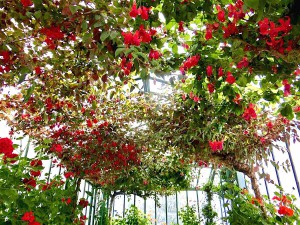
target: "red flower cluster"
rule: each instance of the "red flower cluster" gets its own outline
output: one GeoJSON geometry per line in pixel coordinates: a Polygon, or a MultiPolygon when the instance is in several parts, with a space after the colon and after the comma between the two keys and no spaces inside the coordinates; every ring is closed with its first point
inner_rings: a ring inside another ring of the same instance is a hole
{"type": "Polygon", "coordinates": [[[200,59],[200,56],[199,55],[195,55],[195,56],[190,57],[185,61],[183,63],[180,67],[180,71],[181,71],[183,75],[185,72],[186,71],[192,67],[197,66],[198,63],[200,59]]]}
{"type": "Polygon", "coordinates": [[[64,175],[66,179],[71,178],[69,177],[74,177],[74,173],[72,172],[64,172],[64,175]]]}
{"type": "Polygon", "coordinates": [[[230,85],[231,84],[235,83],[236,79],[235,78],[232,74],[231,72],[227,72],[226,83],[227,81],[230,85]]]}
{"type": "Polygon", "coordinates": [[[41,171],[38,169],[40,168],[36,169],[36,167],[41,167],[42,165],[42,161],[38,159],[35,159],[31,161],[30,166],[35,167],[33,168],[35,169],[30,171],[31,176],[36,177],[40,176],[41,175],[41,171]]]}
{"type": "Polygon", "coordinates": [[[220,5],[217,5],[216,8],[218,12],[217,17],[220,22],[225,22],[225,11],[223,10],[222,9],[220,5]]]}
{"type": "Polygon", "coordinates": [[[62,202],[65,202],[68,206],[72,201],[70,197],[66,199],[64,198],[62,198],[62,202]]]}
{"type": "Polygon", "coordinates": [[[213,93],[215,89],[214,86],[214,84],[210,83],[207,85],[209,93],[213,93]]]}
{"type": "Polygon", "coordinates": [[[29,191],[33,188],[35,188],[37,184],[35,179],[33,178],[35,177],[31,177],[29,178],[24,178],[23,181],[22,181],[25,186],[25,188],[29,191]]]}
{"type": "Polygon", "coordinates": [[[11,155],[14,149],[13,146],[13,142],[8,138],[0,138],[0,154],[2,153],[7,156],[11,155]]]}
{"type": "Polygon", "coordinates": [[[121,66],[121,68],[123,71],[125,75],[129,75],[132,67],[133,65],[134,64],[130,61],[126,61],[128,60],[126,58],[122,58],[120,66],[121,66]]]}
{"type": "MultiPolygon", "coordinates": [[[[13,152],[14,148],[13,147],[13,142],[8,138],[0,138],[0,154],[4,154],[3,156],[3,160],[6,164],[8,158],[12,159],[17,157],[19,155],[14,153],[13,152]]],[[[15,160],[11,160],[10,163],[14,163],[17,161],[15,160]]]]}
{"type": "Polygon", "coordinates": [[[214,152],[215,152],[223,150],[223,141],[209,141],[209,145],[213,153],[214,152]]]}
{"type": "Polygon", "coordinates": [[[62,153],[63,148],[62,147],[60,144],[53,144],[51,148],[51,150],[58,153],[62,153]]]}
{"type": "Polygon", "coordinates": [[[0,73],[9,72],[10,70],[10,64],[12,63],[10,53],[9,51],[0,51],[0,73]]]}
{"type": "Polygon", "coordinates": [[[286,97],[290,95],[291,93],[291,85],[289,84],[287,79],[284,79],[282,82],[282,83],[284,86],[284,96],[286,97]]]}
{"type": "Polygon", "coordinates": [[[27,220],[28,224],[29,225],[40,225],[40,223],[35,220],[35,217],[32,211],[28,212],[25,212],[21,219],[26,222],[27,220]]]}
{"type": "Polygon", "coordinates": [[[293,209],[290,208],[285,205],[291,204],[291,201],[284,195],[281,197],[275,196],[271,199],[274,200],[279,201],[279,206],[278,213],[281,215],[289,216],[293,216],[294,212],[293,209]]]}
{"type": "Polygon", "coordinates": [[[139,14],[140,15],[142,19],[147,20],[149,19],[149,14],[148,14],[150,10],[151,9],[143,6],[142,6],[138,8],[137,7],[136,3],[134,3],[129,14],[132,18],[136,18],[139,14]]]}
{"type": "Polygon", "coordinates": [[[250,103],[248,107],[245,110],[242,116],[245,120],[250,121],[253,119],[256,119],[257,117],[257,115],[254,108],[255,106],[254,104],[250,103]]]}
{"type": "Polygon", "coordinates": [[[212,75],[213,71],[213,69],[211,65],[208,65],[206,69],[207,76],[210,77],[212,75]]]}
{"type": "Polygon", "coordinates": [[[152,39],[152,35],[153,37],[156,33],[156,30],[152,29],[148,30],[150,31],[145,30],[143,25],[140,25],[139,30],[135,31],[135,33],[129,32],[122,32],[122,35],[124,39],[124,44],[128,45],[129,46],[131,45],[138,46],[142,43],[150,43],[152,39]]]}
{"type": "Polygon", "coordinates": [[[82,206],[84,208],[88,206],[89,203],[86,199],[82,198],[81,200],[80,198],[79,205],[82,206]]]}
{"type": "Polygon", "coordinates": [[[33,5],[33,2],[30,0],[21,0],[21,4],[22,4],[24,8],[25,6],[25,8],[33,5]]]}
{"type": "Polygon", "coordinates": [[[161,57],[161,53],[158,51],[151,49],[149,55],[149,59],[152,60],[152,59],[156,60],[160,58],[161,57]]]}
{"type": "Polygon", "coordinates": [[[243,59],[237,64],[237,68],[240,69],[245,68],[249,66],[249,62],[247,57],[243,57],[243,59]]]}
{"type": "Polygon", "coordinates": [[[283,54],[285,50],[288,51],[292,50],[292,42],[290,41],[289,40],[288,45],[285,49],[284,46],[284,42],[283,37],[287,35],[291,30],[292,29],[292,25],[290,23],[290,18],[288,17],[283,18],[285,19],[282,18],[278,20],[279,24],[280,25],[277,25],[273,22],[266,18],[258,22],[259,27],[259,31],[261,35],[269,37],[270,39],[266,41],[266,44],[272,49],[276,50],[281,53],[283,54]]]}
{"type": "Polygon", "coordinates": [[[237,34],[238,32],[237,28],[235,23],[228,23],[226,28],[226,26],[222,26],[224,27],[222,28],[224,32],[223,37],[226,38],[227,38],[234,34],[237,34]]]}
{"type": "Polygon", "coordinates": [[[245,12],[243,10],[243,3],[244,5],[243,1],[239,0],[237,0],[235,4],[230,4],[227,9],[228,9],[228,16],[229,18],[233,18],[233,23],[235,23],[239,21],[237,20],[243,19],[245,16],[245,12]]]}
{"type": "Polygon", "coordinates": [[[56,40],[60,40],[64,38],[64,34],[61,30],[60,27],[53,26],[49,28],[42,28],[41,31],[42,34],[46,35],[46,37],[45,41],[50,49],[55,49],[56,47],[55,43],[53,42],[56,40]]]}
{"type": "Polygon", "coordinates": [[[279,207],[278,212],[280,215],[293,216],[294,212],[293,209],[290,208],[286,206],[282,205],[280,206],[279,207]]]}
{"type": "Polygon", "coordinates": [[[219,23],[215,23],[213,24],[207,24],[206,26],[206,30],[205,39],[208,40],[212,38],[213,36],[212,37],[212,32],[218,29],[219,27],[219,23]]]}
{"type": "Polygon", "coordinates": [[[181,21],[177,24],[179,25],[178,30],[180,32],[184,32],[184,26],[183,28],[184,22],[185,21],[181,21]]]}

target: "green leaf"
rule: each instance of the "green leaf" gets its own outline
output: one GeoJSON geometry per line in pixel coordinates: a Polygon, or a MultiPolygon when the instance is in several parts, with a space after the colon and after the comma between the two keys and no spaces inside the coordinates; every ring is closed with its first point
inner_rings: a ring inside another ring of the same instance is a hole
{"type": "Polygon", "coordinates": [[[174,54],[178,54],[178,45],[176,44],[175,43],[172,47],[172,51],[174,54]]]}
{"type": "Polygon", "coordinates": [[[74,5],[70,5],[69,8],[72,14],[75,14],[79,8],[79,7],[74,5]]]}
{"type": "Polygon", "coordinates": [[[283,103],[281,106],[280,112],[283,117],[284,115],[287,119],[291,120],[295,117],[294,116],[293,110],[291,105],[286,103],[283,103]]]}
{"type": "Polygon", "coordinates": [[[110,34],[111,39],[115,39],[118,35],[119,37],[119,32],[116,31],[112,31],[110,34]]]}
{"type": "Polygon", "coordinates": [[[250,8],[252,8],[256,10],[259,8],[259,0],[245,0],[244,3],[250,8]]]}
{"type": "Polygon", "coordinates": [[[111,33],[107,31],[103,31],[105,32],[101,32],[103,33],[101,34],[100,39],[102,42],[108,38],[110,34],[111,33]]]}
{"type": "Polygon", "coordinates": [[[82,32],[86,32],[88,27],[88,25],[87,21],[84,20],[82,23],[81,28],[82,26],[82,32]]]}
{"type": "Polygon", "coordinates": [[[33,84],[27,91],[26,95],[24,97],[24,101],[27,102],[31,96],[31,95],[33,92],[35,88],[36,84],[34,82],[33,84]]]}
{"type": "Polygon", "coordinates": [[[124,52],[125,48],[120,48],[116,49],[115,53],[115,57],[117,57],[120,53],[124,52]]]}

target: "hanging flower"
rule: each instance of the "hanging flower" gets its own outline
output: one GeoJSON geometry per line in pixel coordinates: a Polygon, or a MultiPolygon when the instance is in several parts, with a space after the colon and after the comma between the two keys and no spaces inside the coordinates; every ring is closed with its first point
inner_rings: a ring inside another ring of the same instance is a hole
{"type": "Polygon", "coordinates": [[[33,5],[33,2],[30,0],[21,0],[21,4],[22,4],[24,8],[25,6],[25,8],[33,5]]]}
{"type": "Polygon", "coordinates": [[[257,117],[257,115],[254,108],[255,106],[254,104],[250,103],[248,107],[245,110],[242,116],[246,121],[251,121],[252,119],[256,119],[257,117]]]}
{"type": "Polygon", "coordinates": [[[129,14],[130,16],[134,18],[138,16],[139,12],[138,14],[138,10],[136,4],[137,3],[134,3],[129,14]]]}
{"type": "Polygon", "coordinates": [[[178,31],[180,32],[184,32],[184,26],[183,28],[184,22],[185,21],[180,21],[179,24],[178,31]]]}
{"type": "Polygon", "coordinates": [[[226,82],[230,84],[236,83],[234,82],[236,81],[234,76],[233,76],[231,72],[227,72],[227,75],[226,82]]]}
{"type": "Polygon", "coordinates": [[[215,152],[223,150],[223,141],[209,141],[209,145],[213,153],[214,152],[215,152]]]}
{"type": "Polygon", "coordinates": [[[208,65],[206,69],[207,76],[210,77],[212,75],[213,71],[213,69],[211,65],[208,65]]]}

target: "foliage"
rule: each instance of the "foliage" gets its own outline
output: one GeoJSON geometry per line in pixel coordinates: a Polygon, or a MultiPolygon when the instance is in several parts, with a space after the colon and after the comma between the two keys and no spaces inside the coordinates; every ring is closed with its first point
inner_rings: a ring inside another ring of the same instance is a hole
{"type": "Polygon", "coordinates": [[[183,208],[179,211],[179,215],[181,220],[183,224],[184,225],[197,225],[201,224],[201,222],[198,217],[197,218],[196,212],[194,208],[189,206],[185,206],[187,207],[183,208]]]}
{"type": "Polygon", "coordinates": [[[205,225],[214,225],[216,224],[214,220],[218,215],[216,211],[214,211],[214,209],[212,205],[213,189],[213,185],[212,181],[209,181],[208,183],[203,186],[203,188],[202,188],[206,195],[206,199],[204,207],[202,209],[203,216],[205,221],[205,225]]]}
{"type": "Polygon", "coordinates": [[[297,224],[300,222],[299,217],[300,210],[293,202],[297,199],[292,195],[286,195],[282,193],[276,192],[274,196],[269,200],[267,196],[263,196],[263,199],[257,199],[252,195],[245,189],[242,190],[238,187],[233,184],[228,183],[224,184],[225,191],[221,189],[222,193],[226,199],[230,200],[230,204],[226,204],[225,207],[228,213],[227,218],[223,218],[232,224],[259,224],[263,225],[268,224],[284,225],[291,224],[297,224]],[[262,214],[261,207],[263,205],[267,211],[267,213],[265,216],[262,214]]]}
{"type": "Polygon", "coordinates": [[[125,217],[121,219],[113,219],[112,224],[113,225],[151,225],[150,219],[146,217],[146,215],[140,211],[137,207],[132,205],[129,209],[127,209],[125,213],[125,217]]]}
{"type": "Polygon", "coordinates": [[[44,157],[32,159],[26,157],[18,156],[14,158],[0,161],[0,200],[0,216],[1,224],[24,224],[23,219],[24,213],[33,212],[34,214],[35,221],[41,224],[73,224],[77,217],[78,223],[85,220],[81,212],[86,205],[83,205],[83,198],[78,204],[77,199],[77,190],[78,180],[69,178],[66,182],[59,174],[49,179],[47,175],[42,180],[38,174],[44,170],[41,159],[48,159],[44,157]]]}

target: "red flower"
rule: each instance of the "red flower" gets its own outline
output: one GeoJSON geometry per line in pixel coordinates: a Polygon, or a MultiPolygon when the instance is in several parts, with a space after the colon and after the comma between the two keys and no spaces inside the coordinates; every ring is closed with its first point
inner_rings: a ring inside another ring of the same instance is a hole
{"type": "Polygon", "coordinates": [[[41,29],[41,33],[47,36],[48,39],[55,40],[59,40],[64,38],[64,34],[61,30],[60,27],[54,26],[53,26],[49,28],[43,28],[41,29]]]}
{"type": "Polygon", "coordinates": [[[141,17],[142,19],[147,20],[148,20],[149,16],[148,13],[150,9],[151,8],[148,8],[143,6],[138,9],[138,13],[141,17]]]}
{"type": "Polygon", "coordinates": [[[250,103],[248,107],[249,108],[246,108],[242,116],[245,120],[250,121],[252,120],[250,119],[256,119],[257,117],[257,115],[254,109],[255,105],[254,107],[254,104],[250,103]]]}
{"type": "Polygon", "coordinates": [[[31,222],[27,225],[41,225],[39,222],[35,221],[31,222]]]}
{"type": "Polygon", "coordinates": [[[226,81],[227,82],[230,84],[236,83],[234,82],[236,81],[234,76],[233,76],[231,72],[227,72],[227,76],[226,81]]]}
{"type": "Polygon", "coordinates": [[[218,12],[217,16],[219,21],[221,22],[225,22],[225,14],[224,10],[221,9],[220,5],[217,5],[216,7],[218,11],[218,12]]]}
{"type": "Polygon", "coordinates": [[[243,59],[237,64],[237,68],[240,69],[248,67],[249,63],[248,58],[247,57],[243,57],[243,59]]]}
{"type": "Polygon", "coordinates": [[[288,80],[284,79],[282,82],[282,83],[284,86],[284,96],[286,97],[290,95],[291,93],[291,89],[290,91],[291,87],[291,86],[288,82],[288,80]]]}
{"type": "Polygon", "coordinates": [[[88,201],[84,199],[80,199],[79,204],[81,206],[84,208],[88,206],[89,202],[88,201]]]}
{"type": "Polygon", "coordinates": [[[41,176],[41,171],[37,171],[31,170],[30,172],[31,176],[36,177],[41,176]]]}
{"type": "Polygon", "coordinates": [[[8,138],[0,138],[0,154],[3,153],[5,154],[3,155],[11,155],[14,149],[13,146],[13,142],[8,138]]]}
{"type": "Polygon", "coordinates": [[[208,40],[212,38],[213,37],[212,34],[212,28],[208,26],[207,25],[206,30],[205,39],[208,40]]]}
{"type": "Polygon", "coordinates": [[[71,178],[69,177],[74,177],[74,173],[72,172],[65,172],[64,175],[66,179],[71,178]]]}
{"type": "Polygon", "coordinates": [[[240,96],[241,98],[240,94],[237,93],[234,99],[233,98],[233,102],[236,104],[239,104],[241,99],[240,96]]]}
{"type": "Polygon", "coordinates": [[[39,159],[35,159],[30,162],[30,166],[34,167],[41,166],[42,166],[42,161],[39,159]]]}
{"type": "Polygon", "coordinates": [[[268,128],[269,129],[271,130],[273,128],[273,124],[270,120],[266,125],[268,128]]]}
{"type": "Polygon", "coordinates": [[[211,76],[213,72],[213,69],[211,65],[207,66],[206,70],[207,76],[211,76]]]}
{"type": "Polygon", "coordinates": [[[224,35],[223,34],[224,38],[227,38],[234,34],[236,34],[238,31],[236,27],[236,24],[234,23],[229,23],[226,28],[225,26],[223,27],[224,35]]]}
{"type": "Polygon", "coordinates": [[[183,28],[184,22],[185,21],[180,21],[179,24],[178,31],[180,32],[184,32],[184,26],[183,28]]]}
{"type": "Polygon", "coordinates": [[[36,179],[35,181],[34,177],[30,177],[28,180],[28,178],[24,178],[23,181],[23,182],[28,189],[30,190],[30,187],[27,186],[29,186],[34,187],[32,188],[36,187],[37,183],[36,185],[36,179]]]}
{"type": "Polygon", "coordinates": [[[10,63],[10,52],[8,51],[1,51],[0,53],[0,57],[1,55],[3,59],[1,60],[5,63],[3,64],[6,64],[10,63]]]}
{"type": "Polygon", "coordinates": [[[134,18],[138,16],[138,12],[137,8],[136,3],[134,3],[129,14],[130,16],[134,18]]]}
{"type": "Polygon", "coordinates": [[[149,58],[150,60],[155,59],[156,60],[160,58],[161,57],[161,53],[155,50],[151,49],[149,54],[149,58]]]}
{"type": "Polygon", "coordinates": [[[31,223],[32,222],[34,222],[35,218],[33,212],[31,211],[29,212],[25,212],[23,216],[22,215],[22,220],[25,221],[27,221],[31,223]]]}
{"type": "Polygon", "coordinates": [[[213,153],[214,152],[221,151],[223,148],[223,141],[209,141],[209,145],[213,153]]]}
{"type": "Polygon", "coordinates": [[[189,57],[184,63],[183,61],[183,65],[180,67],[180,71],[182,72],[186,71],[192,67],[197,65],[200,59],[200,56],[198,55],[194,55],[196,56],[189,57]]]}
{"type": "Polygon", "coordinates": [[[136,30],[135,34],[134,34],[130,32],[122,32],[122,36],[124,37],[124,43],[128,45],[132,45],[139,46],[141,41],[139,37],[139,32],[137,31],[136,30]]]}
{"type": "Polygon", "coordinates": [[[142,42],[146,43],[150,43],[152,39],[151,34],[151,32],[145,30],[143,25],[140,25],[138,32],[137,30],[139,37],[139,38],[141,41],[142,42]]]}
{"type": "Polygon", "coordinates": [[[53,150],[58,153],[61,153],[62,151],[63,150],[61,145],[59,144],[55,144],[52,146],[52,150],[53,150]]]}
{"type": "Polygon", "coordinates": [[[33,5],[33,2],[30,0],[21,0],[21,4],[22,4],[24,8],[25,6],[25,8],[33,5]]]}
{"type": "Polygon", "coordinates": [[[290,208],[284,205],[280,205],[279,210],[278,208],[278,212],[280,215],[293,216],[294,212],[293,209],[290,208]]]}
{"type": "Polygon", "coordinates": [[[218,77],[222,77],[224,75],[223,68],[221,67],[219,67],[218,72],[218,77]]]}
{"type": "Polygon", "coordinates": [[[35,68],[35,73],[38,75],[42,74],[42,71],[40,67],[38,66],[36,67],[35,68]]]}
{"type": "Polygon", "coordinates": [[[208,86],[209,93],[213,93],[215,89],[214,90],[214,85],[211,83],[210,83],[206,86],[208,86]]]}

